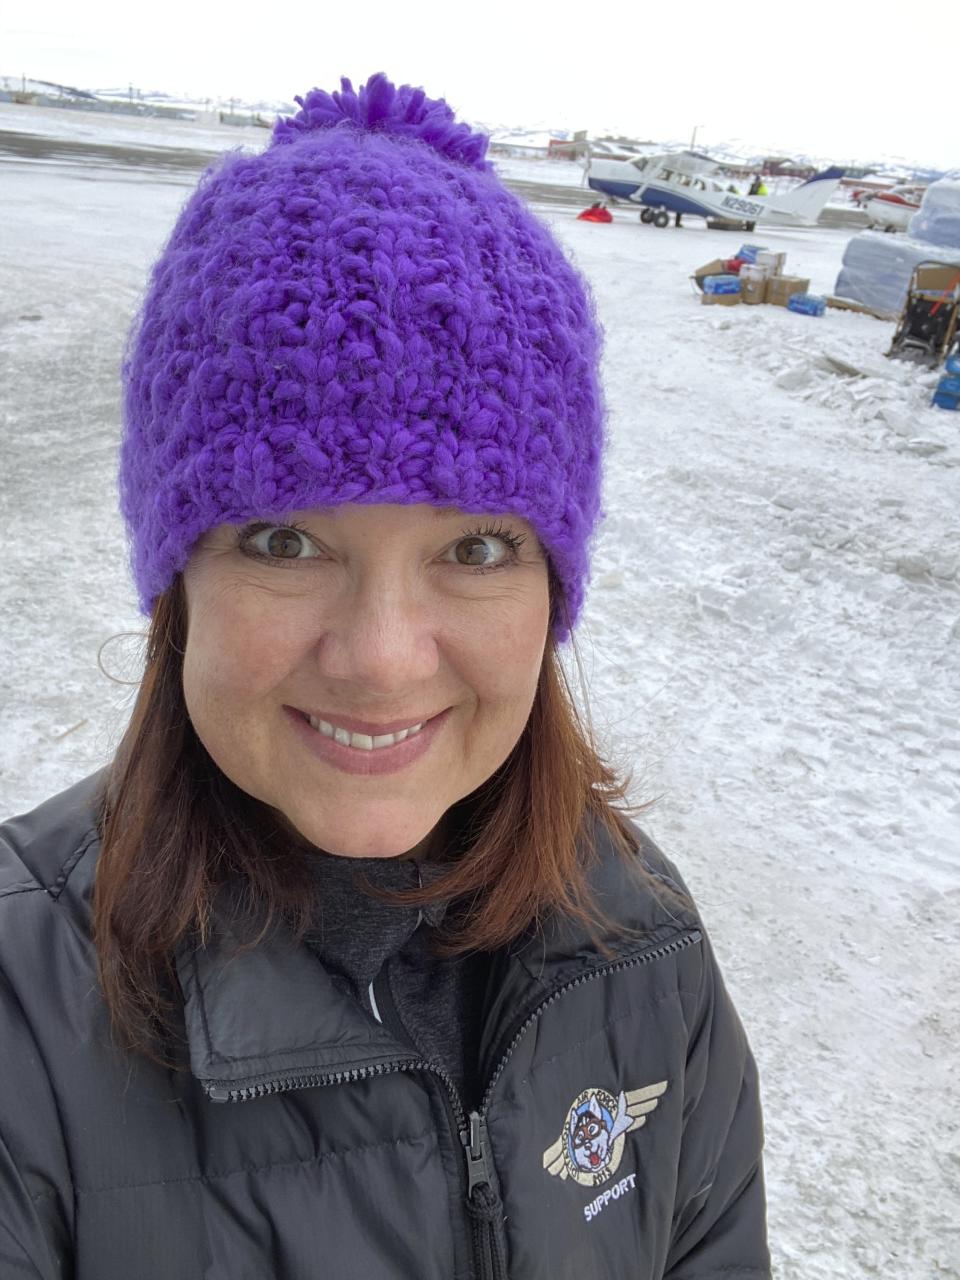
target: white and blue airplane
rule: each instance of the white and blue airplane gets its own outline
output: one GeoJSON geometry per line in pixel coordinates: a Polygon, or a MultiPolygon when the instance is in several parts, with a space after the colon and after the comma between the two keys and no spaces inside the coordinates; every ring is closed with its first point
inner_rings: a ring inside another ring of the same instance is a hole
{"type": "Polygon", "coordinates": [[[589,188],[604,195],[643,206],[640,220],[662,227],[667,225],[671,215],[688,215],[745,223],[750,231],[753,224],[761,222],[794,225],[811,225],[815,223],[828,200],[838,187],[844,171],[833,166],[785,193],[773,195],[745,195],[732,191],[714,176],[721,166],[709,157],[691,150],[628,158],[591,157],[587,173],[589,188]]]}

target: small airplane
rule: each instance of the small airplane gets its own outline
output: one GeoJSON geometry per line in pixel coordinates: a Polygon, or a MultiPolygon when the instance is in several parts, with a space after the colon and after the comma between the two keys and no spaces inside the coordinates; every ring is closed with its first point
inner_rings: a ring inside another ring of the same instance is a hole
{"type": "Polygon", "coordinates": [[[893,178],[882,177],[862,178],[844,177],[840,185],[848,192],[850,201],[858,207],[863,207],[869,199],[878,193],[892,190],[899,183],[893,178]]]}
{"type": "Polygon", "coordinates": [[[914,214],[919,210],[926,186],[917,184],[896,186],[891,189],[872,194],[865,202],[864,207],[869,219],[868,226],[873,229],[889,231],[906,231],[914,214]]]}
{"type": "Polygon", "coordinates": [[[830,196],[836,191],[844,172],[841,168],[831,167],[781,195],[743,195],[726,187],[713,176],[721,167],[717,161],[693,150],[629,158],[591,157],[587,173],[589,188],[616,200],[621,199],[643,206],[640,220],[661,227],[667,226],[671,214],[696,216],[743,224],[749,232],[757,222],[774,222],[792,225],[814,225],[830,196]]]}

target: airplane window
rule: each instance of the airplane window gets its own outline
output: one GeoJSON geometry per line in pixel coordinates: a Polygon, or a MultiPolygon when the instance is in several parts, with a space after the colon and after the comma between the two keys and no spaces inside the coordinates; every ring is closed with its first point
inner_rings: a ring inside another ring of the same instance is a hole
{"type": "Polygon", "coordinates": [[[695,189],[702,190],[706,191],[706,186],[705,182],[701,179],[695,179],[693,184],[695,189]]]}

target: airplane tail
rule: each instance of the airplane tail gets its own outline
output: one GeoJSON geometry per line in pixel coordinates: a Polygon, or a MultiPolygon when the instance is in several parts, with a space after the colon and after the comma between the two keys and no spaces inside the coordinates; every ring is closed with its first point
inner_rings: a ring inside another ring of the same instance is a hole
{"type": "Polygon", "coordinates": [[[791,219],[812,224],[816,222],[826,203],[836,190],[846,170],[836,167],[830,167],[784,195],[770,197],[768,201],[771,215],[781,214],[788,215],[791,219]]]}

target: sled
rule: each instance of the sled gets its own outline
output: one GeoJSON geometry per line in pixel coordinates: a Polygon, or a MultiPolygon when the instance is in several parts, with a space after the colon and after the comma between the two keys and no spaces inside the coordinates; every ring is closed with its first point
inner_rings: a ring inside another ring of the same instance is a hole
{"type": "Polygon", "coordinates": [[[913,270],[906,299],[887,356],[909,361],[931,368],[941,364],[957,335],[960,316],[960,266],[934,261],[918,263],[913,270]]]}
{"type": "Polygon", "coordinates": [[[595,204],[577,215],[577,220],[603,224],[607,224],[612,223],[613,217],[609,210],[605,207],[598,203],[595,204]]]}

